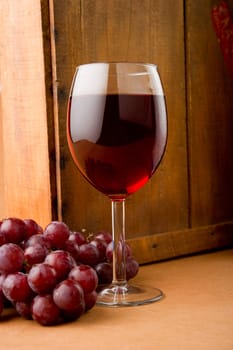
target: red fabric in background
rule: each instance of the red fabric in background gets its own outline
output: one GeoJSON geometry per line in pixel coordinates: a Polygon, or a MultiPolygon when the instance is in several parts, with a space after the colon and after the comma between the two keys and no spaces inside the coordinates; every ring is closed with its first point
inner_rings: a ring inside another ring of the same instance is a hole
{"type": "Polygon", "coordinates": [[[221,1],[218,5],[214,6],[211,13],[212,22],[218,39],[223,56],[226,66],[232,78],[233,78],[233,19],[231,15],[229,7],[226,1],[221,1]]]}

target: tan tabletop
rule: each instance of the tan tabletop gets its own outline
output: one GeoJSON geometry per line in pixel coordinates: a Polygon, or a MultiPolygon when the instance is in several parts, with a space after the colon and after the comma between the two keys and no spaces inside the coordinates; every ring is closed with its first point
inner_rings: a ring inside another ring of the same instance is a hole
{"type": "Polygon", "coordinates": [[[73,323],[51,327],[43,327],[33,321],[29,321],[19,317],[7,318],[0,315],[0,350],[43,350],[47,349],[52,350],[98,349],[149,350],[161,349],[197,350],[208,349],[233,350],[233,250],[223,251],[154,264],[142,267],[135,281],[159,287],[165,292],[166,296],[162,301],[144,306],[120,308],[108,308],[95,306],[92,310],[73,323]]]}

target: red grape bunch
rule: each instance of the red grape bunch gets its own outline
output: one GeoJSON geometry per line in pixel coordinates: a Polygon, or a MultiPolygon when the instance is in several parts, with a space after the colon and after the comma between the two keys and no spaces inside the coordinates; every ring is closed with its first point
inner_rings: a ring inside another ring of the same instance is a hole
{"type": "MultiPolygon", "coordinates": [[[[83,314],[94,307],[96,303],[98,286],[112,282],[112,258],[113,246],[111,233],[102,231],[88,238],[81,232],[71,231],[65,223],[60,221],[52,221],[44,229],[32,219],[21,219],[12,217],[0,221],[0,315],[5,307],[13,306],[20,316],[37,321],[41,325],[48,326],[76,320],[83,314]]],[[[138,272],[139,266],[137,261],[132,256],[132,252],[126,243],[126,280],[133,278],[138,272]]]]}

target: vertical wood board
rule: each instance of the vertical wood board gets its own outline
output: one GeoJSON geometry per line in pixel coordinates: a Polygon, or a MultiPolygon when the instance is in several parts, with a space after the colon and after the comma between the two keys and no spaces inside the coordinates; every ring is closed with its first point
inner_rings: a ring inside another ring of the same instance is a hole
{"type": "Polygon", "coordinates": [[[1,217],[11,216],[30,217],[38,221],[41,225],[45,225],[51,219],[50,178],[48,166],[48,146],[47,121],[45,95],[45,83],[43,51],[40,1],[21,0],[0,1],[0,35],[1,45],[0,65],[1,93],[1,131],[2,147],[1,151],[4,171],[1,183],[1,192],[4,198],[4,204],[1,208],[1,217]]]}
{"type": "Polygon", "coordinates": [[[214,1],[206,0],[204,4],[201,0],[194,1],[186,0],[187,72],[187,102],[189,152],[191,203],[191,223],[193,227],[212,224],[232,220],[233,216],[233,183],[232,179],[233,169],[233,159],[232,155],[233,143],[233,82],[226,69],[213,27],[211,20],[211,11],[214,1]]]}
{"type": "Polygon", "coordinates": [[[62,3],[62,11],[60,1],[54,1],[54,27],[56,47],[56,59],[60,136],[61,166],[61,186],[63,205],[63,219],[78,228],[85,227],[90,230],[111,229],[110,218],[110,202],[94,189],[80,176],[73,163],[67,147],[65,126],[66,112],[69,91],[72,79],[76,66],[84,62],[101,61],[142,61],[158,64],[166,95],[169,123],[169,136],[166,154],[158,171],[147,185],[127,200],[127,231],[129,236],[138,236],[187,227],[188,223],[187,164],[185,110],[185,91],[183,29],[183,2],[163,1],[153,0],[149,1],[97,0],[99,1],[88,0],[79,2],[70,0],[62,3]]]}

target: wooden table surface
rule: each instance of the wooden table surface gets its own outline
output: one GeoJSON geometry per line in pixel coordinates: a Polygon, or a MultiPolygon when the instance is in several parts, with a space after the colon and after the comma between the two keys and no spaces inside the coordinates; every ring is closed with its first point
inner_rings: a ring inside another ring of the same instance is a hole
{"type": "Polygon", "coordinates": [[[162,301],[144,306],[120,308],[110,308],[95,306],[91,311],[84,315],[77,322],[51,327],[43,327],[33,321],[25,320],[19,317],[8,317],[3,314],[0,318],[0,350],[46,350],[75,350],[89,349],[102,350],[108,349],[139,350],[171,349],[188,350],[233,350],[233,249],[216,252],[159,263],[141,267],[135,281],[159,287],[165,292],[166,296],[162,301]]]}

